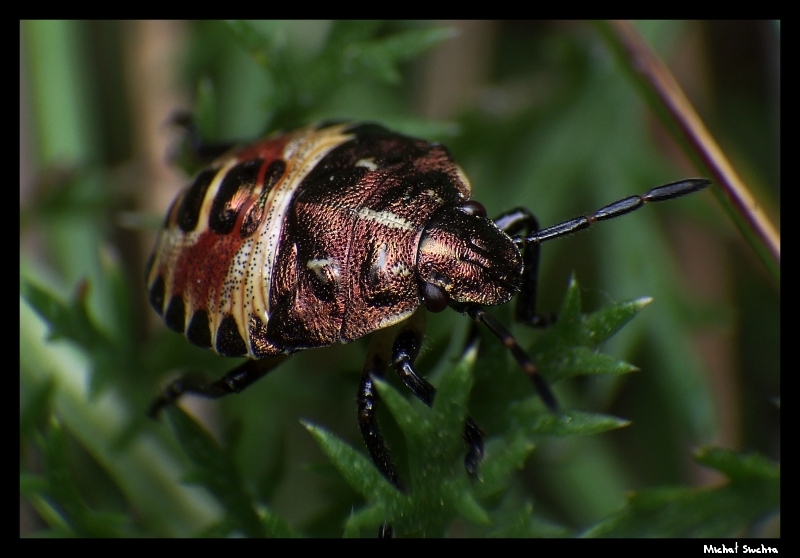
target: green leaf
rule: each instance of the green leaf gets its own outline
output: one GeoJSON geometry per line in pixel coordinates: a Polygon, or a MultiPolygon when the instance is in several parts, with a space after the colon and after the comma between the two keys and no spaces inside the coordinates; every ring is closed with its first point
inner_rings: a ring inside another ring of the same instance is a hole
{"type": "Polygon", "coordinates": [[[37,432],[37,424],[47,422],[51,413],[51,401],[56,389],[55,381],[51,378],[47,378],[42,384],[35,384],[25,400],[21,402],[20,409],[20,435],[32,435],[37,432]]]}
{"type": "Polygon", "coordinates": [[[88,282],[83,281],[76,287],[74,297],[69,303],[65,303],[53,294],[29,281],[21,279],[20,291],[22,296],[49,326],[48,340],[66,340],[72,342],[90,355],[94,370],[90,378],[90,394],[97,395],[102,387],[112,381],[112,375],[119,372],[119,365],[122,348],[115,344],[110,337],[96,326],[87,309],[88,282]]]}
{"type": "Polygon", "coordinates": [[[72,475],[65,434],[58,421],[52,418],[45,433],[39,440],[44,456],[44,474],[41,478],[21,474],[20,481],[21,492],[27,496],[53,531],[54,536],[94,537],[115,537],[124,536],[124,527],[129,519],[123,514],[104,511],[96,511],[89,506],[81,495],[72,475]]]}
{"type": "Polygon", "coordinates": [[[535,444],[531,440],[529,436],[519,436],[516,432],[508,437],[497,437],[489,440],[486,446],[486,457],[480,467],[479,474],[481,482],[475,487],[479,494],[483,497],[500,492],[505,489],[508,483],[509,476],[515,471],[522,469],[526,460],[535,448],[535,444]]]}
{"type": "Polygon", "coordinates": [[[386,22],[368,21],[338,21],[331,22],[326,42],[316,54],[294,52],[290,47],[285,27],[263,24],[258,26],[246,21],[227,21],[227,28],[261,69],[269,84],[264,102],[268,112],[267,118],[274,118],[271,128],[305,124],[309,119],[309,111],[335,98],[338,91],[363,83],[377,82],[387,84],[399,84],[402,74],[401,65],[438,43],[453,36],[452,30],[440,28],[417,28],[391,32],[386,22]]]}
{"type": "Polygon", "coordinates": [[[630,495],[627,507],[617,514],[601,522],[584,532],[582,536],[627,537],[727,537],[739,534],[751,524],[779,513],[780,505],[780,476],[778,466],[757,455],[742,455],[728,450],[716,448],[705,448],[698,453],[698,461],[725,473],[729,479],[724,485],[712,488],[665,487],[644,490],[630,495]]]}
{"type": "Polygon", "coordinates": [[[531,356],[545,376],[553,383],[575,376],[594,374],[623,374],[638,370],[635,366],[597,352],[597,348],[638,314],[652,300],[646,297],[627,302],[612,304],[590,314],[582,314],[579,285],[573,276],[571,280],[556,323],[537,339],[530,351],[531,356]]]}
{"type": "Polygon", "coordinates": [[[417,55],[442,41],[453,37],[454,33],[450,30],[445,28],[433,28],[411,30],[395,34],[384,38],[349,44],[343,52],[345,63],[349,63],[356,67],[360,67],[380,81],[392,84],[396,83],[401,79],[401,74],[398,64],[407,60],[417,55]]]}
{"type": "Polygon", "coordinates": [[[353,488],[367,499],[385,499],[391,496],[396,490],[381,474],[368,458],[325,430],[309,423],[302,423],[312,435],[325,453],[353,488]]]}
{"type": "Polygon", "coordinates": [[[255,27],[252,23],[241,20],[226,21],[228,28],[233,36],[248,52],[253,59],[266,70],[270,71],[274,69],[275,61],[280,54],[280,43],[279,32],[271,35],[264,33],[255,27]]]}
{"type": "MultiPolygon", "coordinates": [[[[185,476],[186,481],[203,487],[213,494],[225,511],[234,530],[239,530],[247,536],[256,537],[272,536],[277,538],[296,534],[286,524],[267,511],[264,521],[259,515],[250,495],[245,488],[243,480],[232,460],[229,452],[224,450],[205,430],[177,406],[170,406],[165,410],[184,450],[195,465],[185,476]]],[[[221,525],[213,528],[226,530],[221,525]]]]}
{"type": "Polygon", "coordinates": [[[516,424],[515,432],[534,438],[538,436],[560,436],[593,435],[628,426],[629,422],[623,419],[598,413],[591,413],[574,410],[566,411],[558,414],[544,413],[536,409],[535,403],[530,399],[510,407],[509,412],[516,424]]]}
{"type": "Polygon", "coordinates": [[[702,447],[695,454],[695,459],[701,464],[719,471],[736,481],[743,482],[749,481],[762,482],[780,481],[780,467],[763,456],[755,453],[741,454],[725,448],[702,447]]]}
{"type": "Polygon", "coordinates": [[[98,344],[102,343],[103,335],[94,325],[88,315],[86,308],[86,290],[88,286],[85,282],[78,286],[73,299],[68,305],[48,291],[22,278],[20,288],[22,295],[34,309],[50,326],[49,340],[66,339],[72,341],[90,351],[98,344]]]}
{"type": "Polygon", "coordinates": [[[432,410],[417,404],[412,404],[385,382],[375,381],[382,400],[395,418],[406,439],[409,450],[409,479],[403,481],[408,487],[405,495],[389,484],[366,457],[333,436],[316,427],[306,426],[338,469],[353,488],[367,498],[368,506],[349,517],[347,532],[352,533],[353,528],[377,530],[382,522],[389,522],[398,536],[441,536],[454,519],[459,516],[473,523],[487,523],[488,517],[473,494],[472,482],[467,477],[463,464],[465,448],[461,439],[466,417],[466,402],[471,386],[471,368],[475,358],[468,358],[444,372],[432,410]]]}

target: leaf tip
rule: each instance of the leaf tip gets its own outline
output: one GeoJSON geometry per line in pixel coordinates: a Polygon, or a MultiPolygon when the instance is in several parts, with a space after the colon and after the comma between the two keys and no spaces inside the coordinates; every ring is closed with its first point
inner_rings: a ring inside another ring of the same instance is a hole
{"type": "Polygon", "coordinates": [[[320,437],[324,434],[324,430],[320,427],[312,423],[302,419],[299,422],[310,434],[316,438],[320,437]]]}

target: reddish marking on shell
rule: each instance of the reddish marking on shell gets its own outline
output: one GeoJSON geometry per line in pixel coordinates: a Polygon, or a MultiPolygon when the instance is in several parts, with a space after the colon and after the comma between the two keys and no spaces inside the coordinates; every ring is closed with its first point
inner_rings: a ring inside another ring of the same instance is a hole
{"type": "MultiPolygon", "coordinates": [[[[258,201],[263,192],[266,173],[271,164],[284,158],[286,146],[291,135],[280,135],[282,136],[269,138],[257,143],[243,147],[235,153],[237,161],[242,162],[255,159],[260,159],[264,161],[259,169],[256,180],[256,185],[254,189],[259,195],[251,195],[237,204],[231,204],[240,208],[238,216],[233,230],[240,231],[243,223],[252,205],[258,201]]],[[[249,193],[248,192],[239,191],[236,196],[249,193]]]]}
{"type": "Polygon", "coordinates": [[[258,175],[260,185],[263,181],[264,173],[268,164],[283,157],[285,147],[290,138],[290,135],[281,135],[283,136],[273,137],[241,148],[235,155],[238,161],[245,161],[255,159],[263,159],[266,163],[258,175]]]}
{"type": "Polygon", "coordinates": [[[222,289],[228,273],[228,266],[239,249],[243,241],[238,235],[219,235],[207,229],[201,234],[196,243],[181,252],[174,264],[174,271],[171,290],[173,294],[184,294],[192,308],[206,308],[211,312],[215,312],[219,304],[222,289]],[[203,269],[204,273],[197,273],[197,269],[203,269]]]}
{"type": "MultiPolygon", "coordinates": [[[[219,235],[206,228],[201,234],[195,243],[180,251],[173,263],[173,273],[170,290],[172,295],[183,295],[188,304],[195,308],[206,308],[211,312],[215,312],[221,301],[222,290],[229,271],[228,264],[233,261],[243,242],[238,234],[219,235]],[[203,274],[197,273],[202,268],[203,274]]],[[[236,160],[241,162],[253,159],[262,159],[264,162],[258,172],[255,192],[261,193],[267,169],[272,162],[283,158],[286,145],[290,138],[285,135],[268,139],[244,147],[234,153],[236,160]]],[[[248,195],[246,199],[237,199],[243,192],[237,192],[230,205],[240,208],[234,230],[239,231],[250,207],[259,199],[259,195],[248,195]]],[[[171,222],[175,222],[174,215],[171,215],[171,222]]],[[[173,204],[173,214],[175,209],[178,204],[173,204]]]]}
{"type": "MultiPolygon", "coordinates": [[[[258,172],[256,184],[259,189],[263,190],[266,171],[271,164],[281,157],[275,156],[274,157],[264,158],[264,162],[258,172]]],[[[256,199],[255,197],[253,201],[256,199]]]]}

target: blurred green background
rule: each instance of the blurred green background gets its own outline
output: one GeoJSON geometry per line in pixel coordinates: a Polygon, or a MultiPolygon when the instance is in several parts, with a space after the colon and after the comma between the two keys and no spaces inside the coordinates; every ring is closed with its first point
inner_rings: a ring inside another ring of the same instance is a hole
{"type": "MultiPolygon", "coordinates": [[[[20,309],[20,534],[182,536],[201,533],[219,519],[219,506],[204,490],[181,484],[187,460],[168,425],[145,420],[146,405],[180,369],[225,373],[235,362],[193,347],[161,324],[146,302],[142,270],[167,206],[189,177],[169,161],[178,157],[181,133],[166,123],[178,108],[194,111],[204,137],[213,141],[246,140],[329,117],[377,121],[402,132],[446,143],[473,183],[474,195],[494,215],[518,205],[530,208],[545,227],[657,185],[708,172],[694,167],[653,115],[593,24],[581,22],[375,22],[336,26],[324,21],[235,23],[183,22],[23,21],[20,29],[20,267],[24,296],[20,309]],[[31,298],[45,302],[62,339],[48,339],[46,322],[31,307],[31,298]],[[64,493],[52,495],[53,480],[64,479],[64,493]],[[52,293],[60,307],[37,289],[52,293]]],[[[579,279],[585,309],[650,295],[655,301],[603,349],[641,369],[621,378],[591,378],[555,387],[567,406],[629,418],[631,426],[601,436],[560,440],[539,446],[514,485],[535,502],[535,514],[576,534],[625,506],[627,491],[663,486],[712,487],[723,479],[694,463],[691,452],[702,444],[758,453],[779,461],[779,287],[707,191],[654,207],[543,246],[539,304],[541,312],[557,311],[572,273],[579,279]]],[[[329,465],[300,419],[320,425],[362,450],[356,419],[355,395],[367,341],[299,353],[244,394],[217,402],[188,402],[222,444],[235,448],[235,460],[253,497],[301,532],[339,537],[343,519],[360,500],[329,465]]],[[[779,228],[780,26],[774,22],[637,22],[637,28],[672,70],[712,134],[779,228]]],[[[456,357],[469,320],[450,311],[429,319],[430,335],[419,364],[423,372],[441,358],[456,357]]],[[[779,535],[779,525],[774,520],[744,533],[779,535]]],[[[536,334],[518,327],[513,330],[526,345],[536,334]]],[[[508,324],[509,311],[496,313],[508,324]]]]}

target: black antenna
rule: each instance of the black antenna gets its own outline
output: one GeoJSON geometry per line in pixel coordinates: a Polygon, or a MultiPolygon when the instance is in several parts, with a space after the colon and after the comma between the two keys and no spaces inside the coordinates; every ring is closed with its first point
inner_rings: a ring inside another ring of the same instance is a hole
{"type": "Polygon", "coordinates": [[[596,222],[615,218],[636,210],[650,202],[659,202],[683,196],[703,189],[712,184],[711,180],[705,179],[693,178],[667,184],[652,189],[642,196],[636,195],[628,197],[605,206],[591,215],[586,215],[548,227],[538,231],[527,237],[514,237],[514,241],[520,244],[522,241],[539,243],[573,233],[588,228],[596,222]]]}

